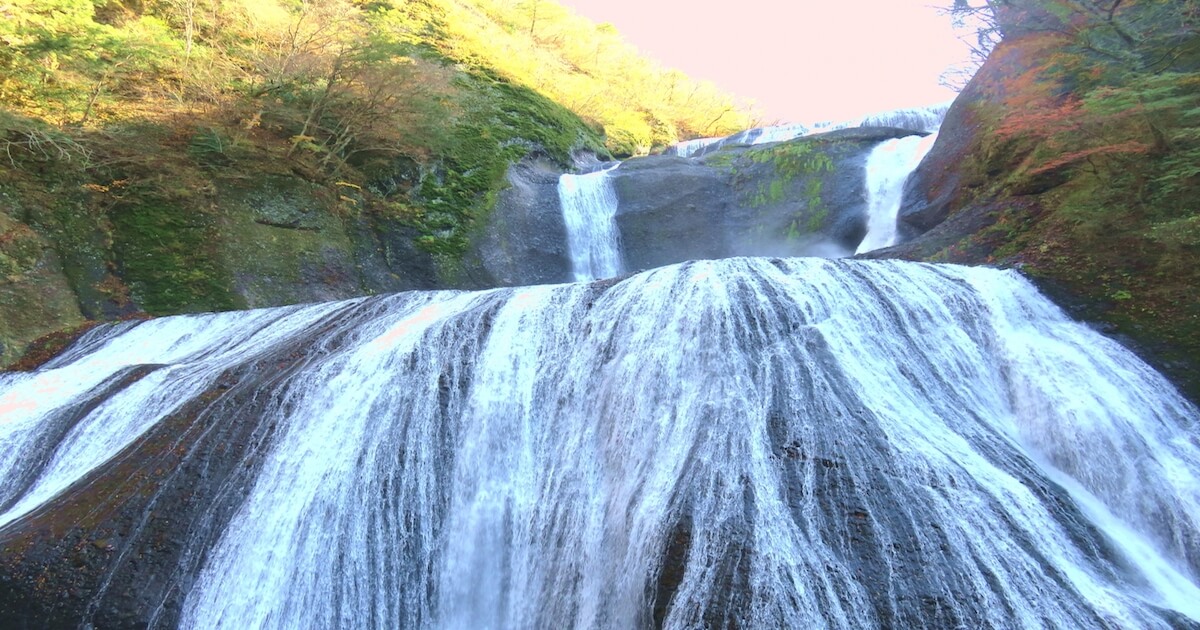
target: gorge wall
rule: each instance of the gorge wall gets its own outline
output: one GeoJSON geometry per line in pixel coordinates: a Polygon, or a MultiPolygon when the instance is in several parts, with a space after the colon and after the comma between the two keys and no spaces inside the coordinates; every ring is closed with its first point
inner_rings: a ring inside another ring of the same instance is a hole
{"type": "MultiPolygon", "coordinates": [[[[843,129],[774,143],[748,144],[730,141],[688,159],[670,154],[629,159],[606,173],[616,201],[615,226],[626,271],[634,272],[683,261],[738,256],[845,256],[853,253],[867,231],[866,157],[884,141],[926,133],[886,126],[843,129]]],[[[485,286],[513,286],[532,283],[572,281],[571,266],[557,184],[561,171],[542,159],[526,159],[509,173],[510,188],[500,193],[496,209],[473,244],[464,266],[468,276],[485,286]]]]}
{"type": "Polygon", "coordinates": [[[1200,90],[1200,25],[1195,3],[1138,1],[1103,3],[1022,0],[992,3],[1003,39],[951,107],[934,149],[910,180],[900,225],[907,237],[921,236],[881,255],[924,260],[1018,266],[1075,315],[1093,322],[1137,347],[1197,400],[1200,396],[1200,269],[1192,262],[1200,252],[1200,217],[1193,202],[1200,180],[1195,165],[1200,157],[1200,90]]]}

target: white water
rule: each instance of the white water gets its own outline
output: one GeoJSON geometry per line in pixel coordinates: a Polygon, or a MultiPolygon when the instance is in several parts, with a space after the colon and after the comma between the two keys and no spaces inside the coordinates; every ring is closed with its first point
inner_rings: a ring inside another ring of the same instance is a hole
{"type": "MultiPolygon", "coordinates": [[[[1071,321],[1012,272],[879,261],[729,259],[672,266],[632,276],[607,289],[581,284],[473,293],[415,293],[369,299],[370,312],[331,353],[319,337],[303,369],[271,393],[277,433],[253,488],[187,593],[182,623],[185,628],[629,628],[650,625],[657,604],[664,627],[1112,627],[1167,628],[1172,624],[1149,605],[1175,609],[1200,621],[1200,452],[1197,411],[1155,373],[1120,346],[1071,321]]],[[[0,402],[50,416],[85,388],[62,389],[53,404],[39,400],[39,383],[71,380],[98,364],[110,373],[121,348],[138,348],[136,359],[184,371],[159,384],[151,409],[179,405],[194,393],[190,374],[215,373],[276,345],[319,317],[334,318],[360,302],[164,320],[101,336],[99,349],[75,352],[42,373],[0,376],[0,402]]],[[[38,425],[7,417],[0,429],[7,464],[38,425]]],[[[77,477],[113,452],[101,439],[70,447],[89,464],[70,472],[77,477]]]]}
{"type": "Polygon", "coordinates": [[[936,133],[925,137],[913,136],[881,142],[869,155],[865,167],[866,186],[868,194],[868,230],[855,253],[863,253],[895,244],[897,235],[897,218],[902,202],[905,183],[931,149],[937,137],[936,133]]]}
{"type": "Polygon", "coordinates": [[[155,423],[207,388],[225,365],[252,359],[265,349],[292,337],[340,306],[331,303],[277,309],[166,318],[145,322],[120,335],[121,327],[94,332],[84,339],[87,354],[67,354],[49,365],[62,367],[31,373],[0,373],[0,506],[12,503],[0,516],[0,527],[31,511],[138,438],[155,423]],[[61,427],[54,417],[89,396],[88,392],[127,368],[140,365],[162,365],[150,374],[99,404],[83,421],[71,427],[61,427]],[[49,461],[41,461],[37,453],[53,447],[49,461]]]}
{"type": "Polygon", "coordinates": [[[928,133],[936,132],[940,127],[950,107],[950,102],[923,107],[898,109],[872,114],[861,118],[832,123],[819,123],[813,126],[813,133],[820,133],[840,129],[859,127],[892,127],[928,133]]]}
{"type": "Polygon", "coordinates": [[[619,167],[618,163],[603,170],[581,175],[565,174],[560,177],[558,186],[559,196],[567,232],[573,274],[576,282],[615,277],[622,272],[619,236],[615,221],[618,204],[616,193],[609,178],[609,171],[619,167]]]}
{"type": "Polygon", "coordinates": [[[681,142],[669,148],[665,153],[682,157],[691,157],[703,154],[725,144],[762,144],[787,141],[806,136],[857,127],[893,127],[927,133],[936,133],[950,106],[950,102],[926,107],[900,109],[881,112],[863,117],[844,121],[803,124],[796,123],[750,129],[724,138],[703,138],[681,142]]]}
{"type": "Polygon", "coordinates": [[[668,155],[673,155],[681,157],[691,157],[710,145],[720,142],[726,138],[720,137],[710,137],[708,138],[700,138],[683,141],[671,146],[664,153],[668,155]]]}

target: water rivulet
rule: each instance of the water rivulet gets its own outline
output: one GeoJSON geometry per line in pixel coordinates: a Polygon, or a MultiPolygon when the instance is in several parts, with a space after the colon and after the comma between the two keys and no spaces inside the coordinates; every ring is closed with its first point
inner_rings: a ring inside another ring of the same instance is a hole
{"type": "Polygon", "coordinates": [[[169,318],[96,330],[39,373],[0,375],[1,625],[220,628],[816,628],[1001,628],[1190,627],[1200,618],[1200,452],[1197,410],[1128,351],[1067,318],[1013,272],[873,261],[731,259],[665,267],[616,281],[466,293],[412,293],[301,307],[169,318]]]}

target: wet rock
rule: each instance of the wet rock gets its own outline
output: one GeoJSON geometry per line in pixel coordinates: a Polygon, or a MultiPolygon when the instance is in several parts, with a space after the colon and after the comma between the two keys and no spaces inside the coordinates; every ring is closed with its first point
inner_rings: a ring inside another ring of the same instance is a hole
{"type": "Polygon", "coordinates": [[[475,239],[464,263],[464,271],[469,285],[478,287],[509,286],[566,282],[572,279],[570,254],[568,250],[566,231],[557,188],[562,169],[544,158],[532,156],[511,167],[508,174],[509,187],[500,194],[495,207],[475,239]]]}

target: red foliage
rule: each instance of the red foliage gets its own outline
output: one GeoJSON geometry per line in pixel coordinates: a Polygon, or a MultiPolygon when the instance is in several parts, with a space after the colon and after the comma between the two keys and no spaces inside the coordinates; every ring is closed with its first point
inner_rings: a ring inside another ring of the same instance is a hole
{"type": "Polygon", "coordinates": [[[1081,102],[1076,98],[1070,97],[1056,105],[1045,103],[1011,111],[1001,122],[995,133],[1002,138],[1008,138],[1016,136],[1044,139],[1066,131],[1072,131],[1081,128],[1081,102]]]}
{"type": "Polygon", "coordinates": [[[1121,143],[1104,145],[1066,153],[1042,164],[1029,173],[1033,175],[1045,173],[1067,165],[1072,164],[1089,159],[1095,156],[1123,154],[1132,155],[1150,153],[1152,145],[1136,141],[1127,141],[1121,143]]]}

